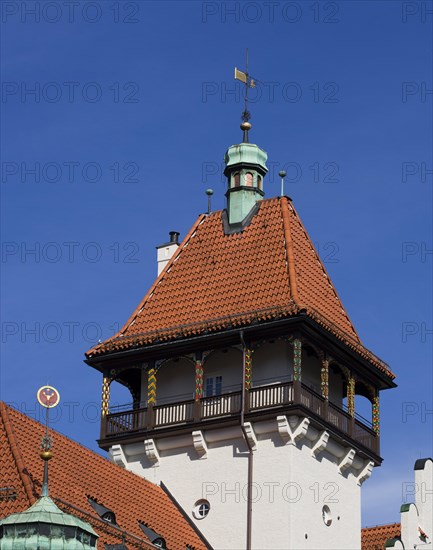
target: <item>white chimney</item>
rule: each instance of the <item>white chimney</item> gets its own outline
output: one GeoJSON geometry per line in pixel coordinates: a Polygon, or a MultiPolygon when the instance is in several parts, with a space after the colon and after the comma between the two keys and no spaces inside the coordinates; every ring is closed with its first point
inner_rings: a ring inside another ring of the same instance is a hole
{"type": "Polygon", "coordinates": [[[167,243],[157,246],[157,259],[158,275],[160,274],[167,264],[179,246],[178,240],[180,233],[173,231],[169,231],[170,241],[167,243]]]}

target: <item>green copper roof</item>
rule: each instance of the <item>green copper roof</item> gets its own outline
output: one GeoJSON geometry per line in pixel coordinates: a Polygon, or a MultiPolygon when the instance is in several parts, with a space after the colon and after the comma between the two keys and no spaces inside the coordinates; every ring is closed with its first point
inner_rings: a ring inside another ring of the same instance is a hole
{"type": "Polygon", "coordinates": [[[411,503],[408,503],[401,505],[400,509],[400,513],[408,512],[410,508],[412,505],[411,503]]]}
{"type": "Polygon", "coordinates": [[[225,155],[225,161],[227,168],[239,164],[258,165],[263,169],[266,174],[267,170],[266,163],[267,157],[267,153],[255,144],[245,143],[240,143],[242,144],[233,145],[228,149],[225,155]]]}
{"type": "Polygon", "coordinates": [[[95,548],[98,535],[89,524],[76,517],[61,511],[49,496],[43,496],[25,512],[13,514],[0,521],[0,525],[3,529],[3,535],[0,541],[1,550],[55,550],[59,549],[68,550],[86,550],[95,548]]]}
{"type": "Polygon", "coordinates": [[[85,531],[95,535],[96,534],[91,526],[80,519],[74,516],[65,513],[60,510],[50,497],[41,497],[38,501],[27,510],[21,513],[13,514],[2,520],[0,520],[0,525],[31,523],[36,523],[38,522],[79,527],[85,531]]]}

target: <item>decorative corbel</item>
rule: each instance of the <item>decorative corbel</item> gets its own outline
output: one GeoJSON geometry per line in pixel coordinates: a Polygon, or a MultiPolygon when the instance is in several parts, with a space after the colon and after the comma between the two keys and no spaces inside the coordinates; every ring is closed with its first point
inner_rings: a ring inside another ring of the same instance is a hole
{"type": "Polygon", "coordinates": [[[199,456],[204,459],[207,458],[208,448],[203,434],[202,431],[198,430],[192,432],[193,444],[196,451],[199,456]]]}
{"type": "Polygon", "coordinates": [[[249,422],[245,422],[243,426],[244,428],[245,434],[250,444],[252,450],[256,450],[257,448],[257,438],[251,423],[249,422]]]}
{"type": "Polygon", "coordinates": [[[159,453],[154,440],[152,439],[148,439],[144,441],[145,454],[147,458],[157,466],[159,465],[160,458],[159,453]]]}
{"type": "Polygon", "coordinates": [[[357,483],[360,487],[361,486],[363,482],[367,480],[371,475],[373,470],[374,465],[373,461],[365,460],[364,465],[356,479],[357,479],[357,483]]]}
{"type": "Polygon", "coordinates": [[[121,444],[117,444],[110,447],[109,452],[110,458],[112,462],[125,469],[127,465],[127,461],[121,444]]]}
{"type": "Polygon", "coordinates": [[[277,417],[278,432],[285,443],[287,444],[295,445],[297,439],[305,436],[307,432],[310,421],[308,418],[303,418],[296,427],[295,429],[292,429],[288,420],[286,416],[282,415],[277,417]]]}
{"type": "Polygon", "coordinates": [[[356,452],[353,448],[349,448],[344,456],[341,460],[338,466],[340,471],[340,473],[342,473],[348,468],[352,465],[356,452]]]}
{"type": "Polygon", "coordinates": [[[318,454],[326,448],[329,438],[329,432],[328,432],[324,430],[319,435],[316,441],[315,441],[311,450],[312,454],[315,458],[318,454]]]}

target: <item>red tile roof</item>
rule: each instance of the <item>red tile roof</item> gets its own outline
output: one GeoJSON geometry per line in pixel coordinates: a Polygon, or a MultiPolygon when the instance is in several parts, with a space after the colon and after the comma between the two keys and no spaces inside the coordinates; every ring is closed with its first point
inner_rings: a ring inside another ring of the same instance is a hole
{"type": "Polygon", "coordinates": [[[142,346],[160,340],[168,341],[181,337],[216,331],[232,326],[246,326],[252,322],[294,316],[302,311],[393,378],[389,368],[363,346],[302,223],[289,198],[283,197],[261,201],[259,210],[250,223],[242,232],[225,235],[222,218],[222,211],[200,216],[166,267],[159,276],[133,314],[118,334],[87,352],[88,357],[142,346]]]}
{"type": "MultiPolygon", "coordinates": [[[[125,470],[57,432],[50,430],[53,443],[54,456],[49,465],[50,496],[60,508],[89,522],[99,535],[98,548],[103,549],[105,544],[121,544],[124,530],[125,545],[131,548],[153,548],[139,526],[138,520],[146,522],[151,529],[163,536],[170,550],[184,549],[187,543],[193,548],[202,550],[206,547],[163,490],[159,487],[131,472],[125,470]],[[100,519],[89,503],[88,495],[114,512],[120,530],[100,519]]],[[[43,473],[43,463],[39,456],[41,438],[45,432],[45,426],[0,402],[0,470],[1,488],[9,488],[9,495],[14,489],[17,499],[9,499],[2,494],[0,501],[0,517],[23,511],[36,501],[40,495],[43,473]]]]}
{"type": "Polygon", "coordinates": [[[400,537],[401,533],[400,523],[395,523],[393,524],[380,525],[373,527],[369,527],[361,529],[361,550],[384,550],[386,541],[393,538],[400,537]]]}

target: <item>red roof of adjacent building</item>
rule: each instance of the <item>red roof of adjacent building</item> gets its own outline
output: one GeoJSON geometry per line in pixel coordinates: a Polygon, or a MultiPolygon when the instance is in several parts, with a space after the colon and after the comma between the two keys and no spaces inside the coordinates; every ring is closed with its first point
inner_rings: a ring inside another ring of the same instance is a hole
{"type": "Polygon", "coordinates": [[[386,541],[389,539],[400,537],[401,533],[401,527],[399,523],[394,523],[392,524],[380,525],[372,527],[363,528],[361,531],[361,550],[384,550],[386,541]]]}
{"type": "Polygon", "coordinates": [[[233,326],[247,326],[254,322],[294,316],[301,312],[307,315],[389,375],[394,377],[388,367],[363,346],[302,223],[291,202],[286,196],[261,201],[257,212],[249,225],[240,232],[225,234],[221,211],[200,216],[166,267],[159,276],[133,314],[118,334],[93,348],[87,353],[88,357],[139,347],[158,341],[167,341],[183,337],[218,331],[233,326]]]}
{"type": "MultiPolygon", "coordinates": [[[[192,548],[201,550],[207,548],[164,491],[159,487],[131,472],[127,471],[57,432],[50,430],[50,435],[53,439],[54,458],[49,462],[49,484],[50,496],[61,509],[90,523],[99,535],[98,546],[102,550],[105,544],[121,544],[123,538],[128,548],[154,548],[138,525],[140,520],[164,538],[169,549],[185,549],[187,544],[192,548]],[[114,512],[118,528],[101,519],[89,503],[88,496],[114,512]]],[[[45,432],[45,426],[1,402],[0,403],[0,474],[2,492],[0,496],[0,518],[25,510],[40,497],[43,474],[43,463],[39,456],[41,439],[45,432]]]]}

